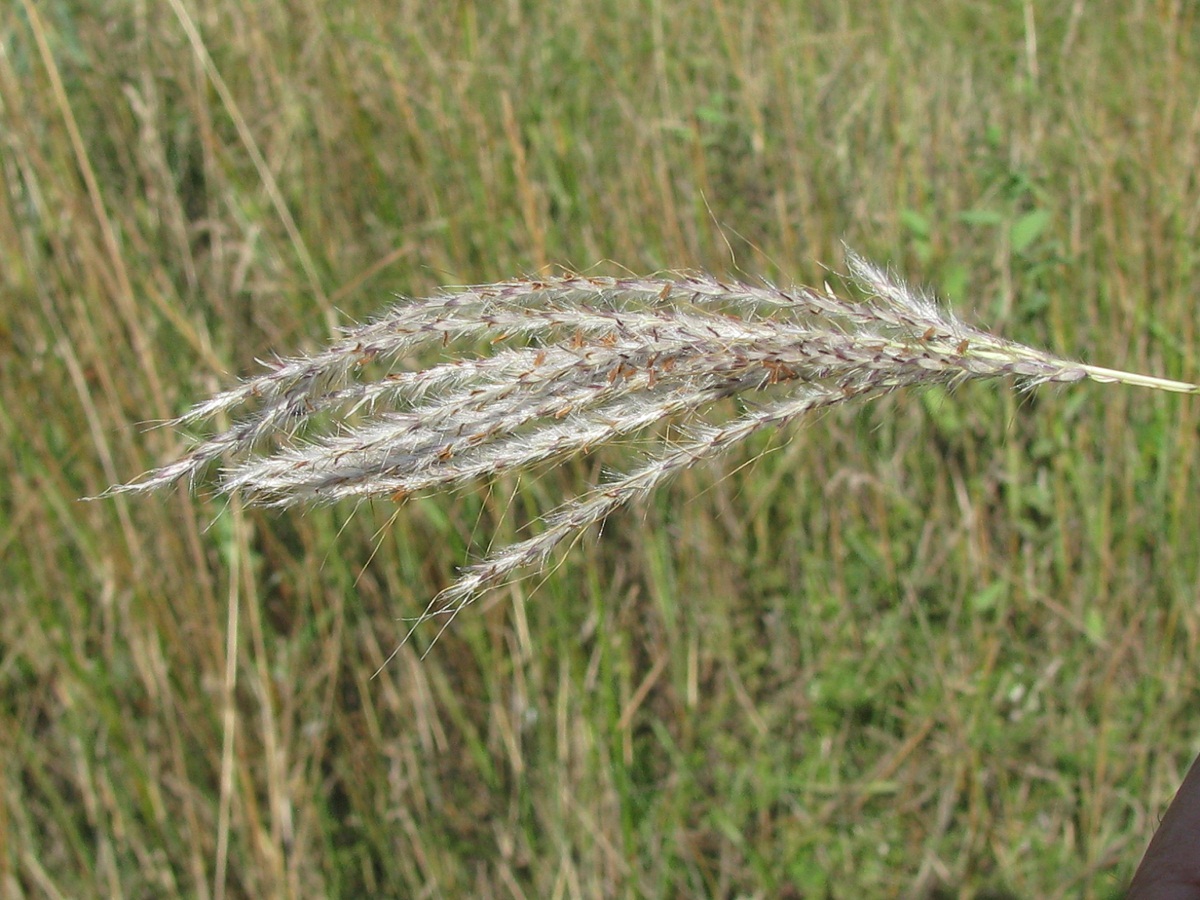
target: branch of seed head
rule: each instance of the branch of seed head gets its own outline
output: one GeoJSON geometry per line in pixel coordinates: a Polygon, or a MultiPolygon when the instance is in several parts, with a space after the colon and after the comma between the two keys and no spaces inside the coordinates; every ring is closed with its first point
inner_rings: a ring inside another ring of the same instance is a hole
{"type": "Polygon", "coordinates": [[[877,373],[856,384],[849,395],[844,387],[816,384],[802,384],[789,397],[720,425],[698,425],[686,429],[689,440],[648,459],[639,469],[621,475],[558,508],[545,518],[546,528],[535,536],[499,549],[477,563],[464,567],[458,579],[434,598],[409,629],[405,642],[423,622],[442,616],[447,617],[434,642],[456,616],[486,590],[510,579],[519,570],[530,567],[542,569],[554,550],[567,539],[577,537],[621,507],[646,496],[680,471],[725,453],[765,428],[783,427],[819,409],[889,391],[906,384],[928,382],[927,375],[911,372],[890,377],[877,373]]]}
{"type": "Polygon", "coordinates": [[[430,646],[434,644],[456,615],[489,588],[508,580],[517,571],[528,567],[543,568],[554,549],[569,538],[581,535],[587,528],[602,521],[618,508],[647,495],[678,472],[725,452],[767,426],[785,424],[821,407],[839,404],[848,399],[842,390],[820,385],[803,385],[789,398],[719,426],[694,426],[687,430],[689,440],[652,457],[636,470],[621,475],[560,507],[545,518],[546,528],[538,534],[495,551],[479,562],[463,568],[459,578],[435,597],[411,626],[401,647],[424,622],[445,615],[446,620],[430,646]]]}

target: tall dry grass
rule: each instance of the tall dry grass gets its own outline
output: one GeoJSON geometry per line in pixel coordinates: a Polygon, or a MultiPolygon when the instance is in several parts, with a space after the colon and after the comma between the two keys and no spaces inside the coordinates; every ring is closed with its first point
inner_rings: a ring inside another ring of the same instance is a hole
{"type": "Polygon", "coordinates": [[[543,582],[516,582],[487,596],[421,661],[433,635],[424,630],[372,681],[371,674],[461,562],[529,535],[519,527],[638,454],[626,442],[534,477],[505,474],[475,489],[392,504],[342,503],[279,513],[180,491],[156,500],[77,501],[188,451],[186,436],[147,424],[176,418],[276,349],[311,355],[395,294],[431,297],[442,287],[612,259],[641,273],[681,266],[731,282],[751,271],[779,284],[823,278],[810,259],[844,268],[841,240],[924,281],[998,335],[1123,369],[1192,378],[1196,356],[1195,18],[1186,4],[976,6],[958,3],[650,4],[79,3],[0,4],[0,549],[5,577],[0,592],[0,884],[17,896],[621,896],[710,895],[1110,896],[1119,892],[1195,747],[1196,401],[1120,388],[1013,391],[996,384],[892,392],[860,407],[838,406],[781,440],[765,431],[607,520],[601,541],[582,541],[543,582]]]}

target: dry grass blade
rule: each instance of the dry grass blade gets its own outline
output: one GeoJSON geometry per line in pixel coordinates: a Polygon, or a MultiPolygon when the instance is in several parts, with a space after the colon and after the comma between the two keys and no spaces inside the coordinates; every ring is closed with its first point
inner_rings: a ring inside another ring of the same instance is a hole
{"type": "Polygon", "coordinates": [[[543,530],[466,568],[419,618],[456,613],[487,588],[503,582],[524,566],[544,564],[555,547],[699,461],[716,457],[765,428],[786,425],[813,411],[904,387],[1009,376],[1026,386],[1093,379],[1196,394],[1199,386],[1070,362],[969,326],[862,258],[850,256],[851,275],[865,301],[846,300],[829,290],[732,284],[699,274],[667,279],[558,277],[481,286],[397,307],[317,354],[281,360],[264,373],[195,407],[174,424],[192,424],[223,412],[242,413],[236,425],[196,445],[187,455],[111,492],[147,491],[199,475],[214,459],[228,458],[219,486],[256,502],[277,505],[431,491],[582,452],[669,420],[677,426],[670,441],[662,437],[638,468],[595,486],[548,515],[543,530]],[[401,366],[431,346],[452,350],[447,360],[413,371],[401,366]],[[505,345],[483,356],[453,350],[483,341],[505,345]],[[715,401],[737,397],[736,413],[715,401]],[[386,374],[368,377],[381,364],[386,374]]]}

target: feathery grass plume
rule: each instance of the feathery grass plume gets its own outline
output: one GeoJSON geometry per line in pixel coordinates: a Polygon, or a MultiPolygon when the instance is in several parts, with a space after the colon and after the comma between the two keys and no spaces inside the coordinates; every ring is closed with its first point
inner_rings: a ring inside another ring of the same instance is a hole
{"type": "Polygon", "coordinates": [[[1026,386],[1091,379],[1194,394],[1198,386],[1070,362],[969,326],[860,257],[849,255],[852,279],[866,299],[852,302],[824,289],[752,286],[695,274],[663,279],[568,276],[479,286],[397,306],[315,355],[278,360],[266,372],[199,404],[170,425],[190,425],[229,411],[241,416],[232,427],[197,444],[186,456],[112,492],[150,491],[200,474],[214,459],[227,458],[218,486],[268,506],[432,491],[596,448],[668,420],[677,428],[652,438],[654,448],[634,470],[613,476],[548,514],[541,531],[466,567],[419,618],[460,611],[485,589],[503,582],[524,566],[543,565],[556,547],[689,466],[720,455],[763,429],[786,425],[816,410],[910,386],[1009,376],[1026,386]],[[427,348],[479,347],[486,340],[495,348],[489,355],[454,354],[428,368],[413,370],[402,366],[427,348]],[[369,378],[382,364],[388,374],[369,378]],[[715,403],[736,396],[738,404],[715,403]]]}

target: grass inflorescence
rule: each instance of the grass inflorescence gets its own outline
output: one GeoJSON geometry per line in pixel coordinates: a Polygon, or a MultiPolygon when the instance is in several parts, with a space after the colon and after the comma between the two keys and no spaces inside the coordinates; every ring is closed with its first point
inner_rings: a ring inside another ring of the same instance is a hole
{"type": "Polygon", "coordinates": [[[315,354],[280,359],[265,372],[196,406],[170,425],[190,425],[226,412],[241,415],[236,424],[201,442],[182,457],[112,492],[148,491],[198,476],[212,461],[228,456],[219,489],[274,506],[368,497],[406,498],[585,452],[663,424],[641,464],[596,484],[550,513],[538,533],[489,553],[437,596],[419,621],[439,613],[454,613],[525,566],[544,565],[554,548],[698,462],[719,456],[764,429],[787,425],[819,410],[909,387],[1009,376],[1027,387],[1092,379],[1196,394],[1198,386],[1069,361],[968,325],[926,295],[851,252],[850,279],[862,299],[846,299],[829,288],[754,286],[697,274],[665,278],[559,276],[482,285],[402,304],[315,354]],[[458,352],[426,368],[407,367],[431,346],[458,352]],[[735,413],[720,402],[737,397],[735,413]]]}

